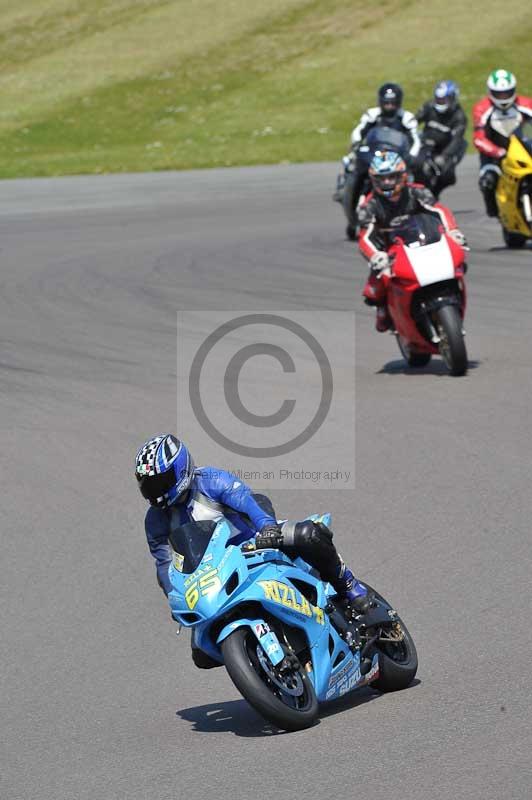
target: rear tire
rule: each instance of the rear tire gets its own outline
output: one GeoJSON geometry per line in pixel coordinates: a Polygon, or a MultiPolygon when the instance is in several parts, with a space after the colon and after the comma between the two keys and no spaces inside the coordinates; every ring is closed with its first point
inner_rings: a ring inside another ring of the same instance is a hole
{"type": "Polygon", "coordinates": [[[400,643],[377,645],[379,652],[379,677],[371,683],[372,687],[384,693],[402,690],[409,686],[417,673],[418,664],[417,653],[413,640],[403,622],[398,620],[404,638],[400,643]]]}
{"type": "Polygon", "coordinates": [[[440,353],[452,376],[460,376],[466,373],[468,364],[467,355],[462,328],[462,320],[457,307],[453,305],[448,305],[440,308],[435,314],[437,330],[441,340],[439,345],[440,353]]]}
{"type": "Polygon", "coordinates": [[[514,233],[510,232],[503,228],[503,237],[506,244],[508,248],[513,249],[519,249],[523,248],[527,240],[527,237],[518,233],[514,233]]]}
{"type": "Polygon", "coordinates": [[[318,703],[313,686],[305,670],[301,665],[293,671],[293,682],[301,688],[301,695],[292,697],[283,694],[282,690],[274,683],[262,666],[257,655],[257,650],[260,646],[256,638],[249,628],[239,628],[229,635],[222,643],[221,648],[226,668],[231,679],[244,698],[266,719],[283,730],[296,731],[310,727],[315,721],[318,713],[318,703]]]}
{"type": "MultiPolygon", "coordinates": [[[[400,626],[404,638],[401,642],[379,643],[374,644],[379,656],[379,677],[369,685],[383,693],[402,690],[408,687],[415,677],[418,667],[418,660],[416,648],[412,637],[401,619],[396,616],[395,623],[400,626]]],[[[377,591],[366,582],[362,580],[363,584],[372,595],[386,607],[392,607],[388,601],[377,591]]]]}

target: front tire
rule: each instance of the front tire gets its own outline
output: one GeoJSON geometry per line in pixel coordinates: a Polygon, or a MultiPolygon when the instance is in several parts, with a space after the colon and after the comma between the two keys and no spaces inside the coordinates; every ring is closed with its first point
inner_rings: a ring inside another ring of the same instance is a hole
{"type": "Polygon", "coordinates": [[[444,361],[452,376],[460,376],[466,373],[468,364],[466,348],[462,328],[462,320],[457,307],[453,305],[448,305],[440,308],[435,314],[436,327],[440,338],[439,350],[444,361]]]}
{"type": "Polygon", "coordinates": [[[503,228],[503,237],[506,244],[508,248],[513,249],[519,249],[523,248],[527,240],[527,237],[518,233],[514,233],[510,232],[503,228]]]}
{"type": "Polygon", "coordinates": [[[232,633],[222,642],[221,649],[227,671],[231,679],[244,698],[266,719],[283,730],[296,731],[310,727],[315,721],[318,713],[318,704],[314,689],[309,677],[300,664],[284,677],[278,674],[267,659],[262,657],[262,649],[256,638],[249,628],[239,628],[232,633]]]}

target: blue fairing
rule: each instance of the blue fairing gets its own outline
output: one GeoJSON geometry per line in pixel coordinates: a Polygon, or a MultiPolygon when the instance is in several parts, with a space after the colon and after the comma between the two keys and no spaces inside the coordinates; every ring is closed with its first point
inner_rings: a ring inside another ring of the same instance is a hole
{"type": "MultiPolygon", "coordinates": [[[[223,661],[220,645],[236,628],[249,627],[272,664],[278,664],[284,656],[283,645],[273,628],[281,629],[276,620],[300,630],[303,635],[309,660],[307,667],[319,701],[333,699],[368,681],[360,676],[358,652],[354,655],[331,623],[325,610],[328,596],[334,594],[332,587],[322,582],[301,558],[291,559],[280,551],[272,549],[243,552],[240,546],[228,543],[234,535],[234,529],[226,519],[216,525],[200,562],[191,574],[183,574],[183,555],[175,552],[169,571],[171,590],[168,597],[173,617],[183,625],[195,627],[195,645],[213,658],[223,661]]],[[[330,525],[330,515],[310,517],[330,525]]],[[[372,668],[372,680],[377,676],[372,668]]]]}

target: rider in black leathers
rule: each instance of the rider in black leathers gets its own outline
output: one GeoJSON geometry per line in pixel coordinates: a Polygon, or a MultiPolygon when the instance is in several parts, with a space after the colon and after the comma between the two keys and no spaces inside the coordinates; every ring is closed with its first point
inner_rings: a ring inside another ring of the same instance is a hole
{"type": "Polygon", "coordinates": [[[458,101],[459,93],[458,86],[452,81],[440,81],[435,88],[433,98],[425,103],[416,114],[417,121],[425,125],[421,133],[422,149],[416,161],[415,175],[417,180],[424,183],[437,198],[443,189],[456,183],[455,167],[462,159],[468,146],[464,136],[467,125],[467,117],[458,101]]]}

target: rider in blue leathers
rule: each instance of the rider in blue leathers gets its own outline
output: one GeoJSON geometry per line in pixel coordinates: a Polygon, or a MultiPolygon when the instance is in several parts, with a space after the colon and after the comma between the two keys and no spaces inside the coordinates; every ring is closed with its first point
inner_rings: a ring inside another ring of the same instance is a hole
{"type": "MultiPolygon", "coordinates": [[[[196,468],[186,446],[172,434],[163,434],[148,440],[139,450],[136,457],[135,474],[141,493],[151,503],[144,520],[149,549],[156,562],[157,579],[166,596],[172,588],[168,574],[171,558],[169,535],[172,530],[190,521],[228,519],[238,531],[230,542],[237,545],[254,538],[256,548],[275,547],[292,557],[299,555],[318,571],[323,580],[328,581],[354,613],[364,613],[370,601],[365,587],[357,581],[338,553],[332,541],[332,532],[323,524],[306,521],[290,525],[283,531],[277,521],[271,501],[265,496],[254,494],[248,486],[229,472],[211,467],[196,468]]],[[[195,649],[193,644],[193,659],[197,666],[207,668],[215,666],[205,654],[195,649]]]]}

